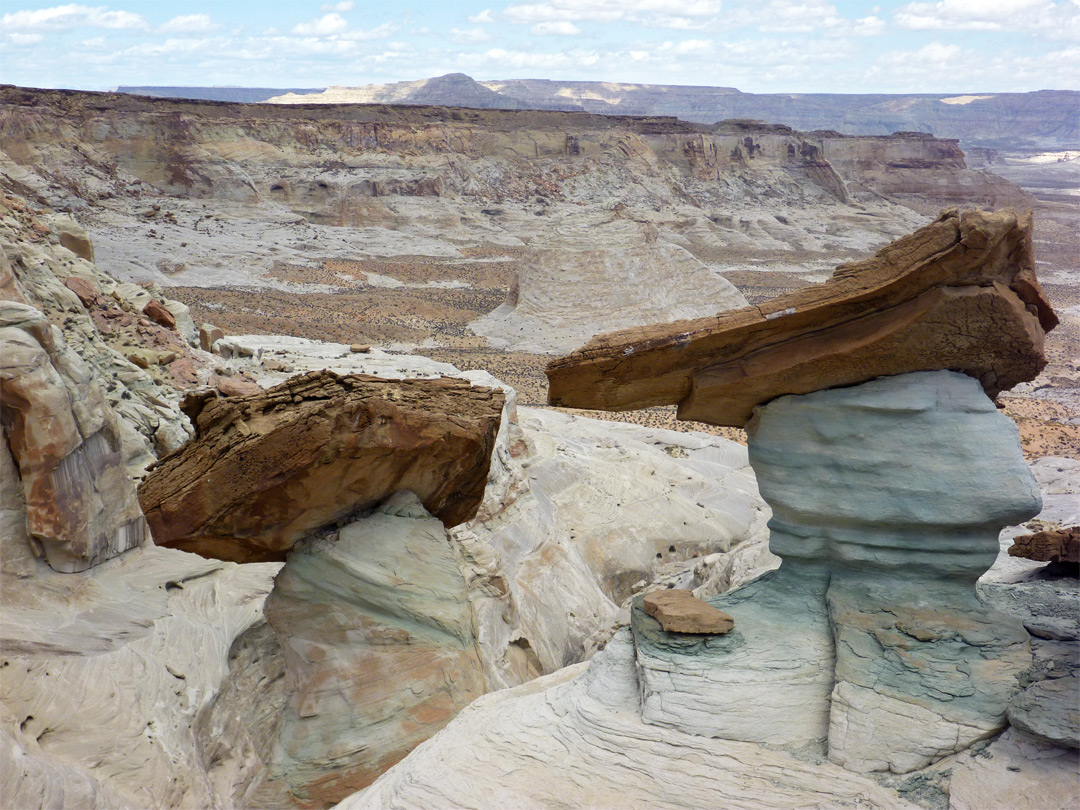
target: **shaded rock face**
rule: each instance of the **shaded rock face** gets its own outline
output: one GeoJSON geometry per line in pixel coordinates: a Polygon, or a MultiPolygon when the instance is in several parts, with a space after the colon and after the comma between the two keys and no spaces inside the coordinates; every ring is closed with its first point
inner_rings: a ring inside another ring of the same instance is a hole
{"type": "Polygon", "coordinates": [[[1031,685],[1013,698],[1008,707],[1008,718],[1011,725],[1028,735],[1044,743],[1080,750],[1080,706],[1077,701],[1080,694],[1080,675],[1074,672],[1063,677],[1043,680],[1031,685]]]}
{"type": "Polygon", "coordinates": [[[902,375],[799,397],[783,397],[761,408],[750,433],[750,458],[763,496],[772,508],[770,549],[784,560],[778,572],[710,602],[733,616],[736,630],[718,641],[673,638],[634,614],[645,720],[727,738],[798,744],[828,736],[829,758],[851,770],[908,772],[1003,729],[1007,704],[1030,660],[1027,634],[1020,622],[983,606],[975,596],[974,581],[995,561],[999,529],[1035,515],[1041,504],[1038,488],[1023,460],[1015,424],[997,411],[972,378],[945,371],[902,375]]]}
{"type": "Polygon", "coordinates": [[[246,562],[281,560],[298,539],[405,489],[418,493],[427,508],[450,526],[472,517],[482,499],[503,400],[502,393],[453,379],[395,381],[314,371],[259,394],[219,400],[214,392],[188,398],[183,406],[196,427],[196,439],[160,463],[141,485],[138,494],[156,543],[216,558],[246,562]]]}
{"type": "Polygon", "coordinates": [[[326,807],[365,786],[452,719],[459,710],[487,690],[466,586],[441,522],[427,513],[414,495],[402,492],[369,517],[343,527],[334,538],[317,538],[292,552],[266,605],[267,619],[280,637],[286,660],[286,704],[281,721],[278,747],[268,778],[283,781],[294,801],[301,807],[326,807]]]}
{"type": "Polygon", "coordinates": [[[1018,218],[1011,210],[994,213],[945,211],[935,222],[883,248],[872,259],[839,267],[827,283],[787,294],[761,305],[721,313],[711,318],[636,328],[603,336],[548,366],[550,404],[573,407],[624,410],[678,403],[680,418],[740,427],[750,420],[754,406],[785,394],[804,394],[825,388],[857,384],[883,375],[947,368],[975,376],[990,397],[1038,374],[1045,365],[1044,334],[1058,323],[1035,277],[1030,216],[1018,218]]]}
{"type": "Polygon", "coordinates": [[[18,466],[26,504],[28,533],[54,569],[67,572],[81,571],[143,543],[146,535],[146,525],[122,460],[118,426],[96,383],[78,356],[59,343],[43,313],[33,307],[10,301],[0,301],[0,398],[4,436],[18,466]]]}

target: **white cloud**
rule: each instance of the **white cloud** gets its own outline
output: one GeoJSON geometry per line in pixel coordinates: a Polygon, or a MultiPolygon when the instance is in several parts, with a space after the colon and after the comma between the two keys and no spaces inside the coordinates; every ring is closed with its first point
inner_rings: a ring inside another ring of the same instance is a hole
{"type": "Polygon", "coordinates": [[[452,38],[457,42],[464,43],[476,43],[488,41],[492,39],[492,35],[480,26],[472,29],[463,29],[453,28],[450,33],[452,38]]]}
{"type": "Polygon", "coordinates": [[[42,42],[45,38],[43,34],[27,33],[16,33],[7,34],[6,39],[13,44],[23,46],[33,45],[42,42]]]}
{"type": "Polygon", "coordinates": [[[1054,2],[1050,0],[940,0],[940,2],[915,2],[907,4],[894,14],[894,20],[899,26],[911,30],[932,31],[936,30],[949,31],[965,30],[976,31],[1039,32],[1056,38],[1080,36],[1080,4],[1073,2],[1054,2]]]}
{"type": "Polygon", "coordinates": [[[321,6],[321,11],[326,12],[349,12],[354,10],[356,4],[351,0],[346,0],[343,2],[331,3],[325,4],[321,6]]]}
{"type": "Polygon", "coordinates": [[[291,30],[293,34],[304,36],[326,36],[343,33],[348,27],[346,20],[337,13],[329,13],[320,18],[295,25],[291,30]]]}
{"type": "Polygon", "coordinates": [[[209,33],[221,27],[213,22],[208,14],[201,13],[199,14],[183,15],[177,16],[160,26],[157,30],[163,33],[209,33]]]}
{"type": "Polygon", "coordinates": [[[469,22],[476,24],[493,23],[495,20],[491,9],[485,9],[475,15],[471,15],[467,18],[469,22]]]}
{"type": "Polygon", "coordinates": [[[531,34],[540,36],[549,35],[572,36],[580,34],[581,30],[573,22],[565,21],[555,21],[543,22],[533,25],[530,29],[531,34]]]}
{"type": "Polygon", "coordinates": [[[141,29],[147,27],[147,22],[142,15],[126,11],[111,11],[106,6],[91,7],[79,4],[68,4],[37,10],[22,10],[4,14],[0,19],[0,30],[7,31],[59,30],[80,27],[94,27],[114,29],[141,29]]]}
{"type": "Polygon", "coordinates": [[[372,29],[357,29],[341,34],[339,38],[352,41],[385,39],[399,30],[400,26],[390,22],[386,22],[372,29]]]}
{"type": "Polygon", "coordinates": [[[536,24],[548,22],[581,21],[609,22],[622,21],[637,22],[662,28],[665,21],[675,21],[679,27],[689,18],[716,16],[721,10],[721,0],[546,0],[548,2],[513,5],[506,8],[502,16],[509,22],[520,24],[536,24]]]}

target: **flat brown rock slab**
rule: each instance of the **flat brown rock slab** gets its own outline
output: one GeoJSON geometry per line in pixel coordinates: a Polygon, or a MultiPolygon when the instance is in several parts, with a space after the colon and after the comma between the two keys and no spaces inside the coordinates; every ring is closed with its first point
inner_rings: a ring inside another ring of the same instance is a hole
{"type": "Polygon", "coordinates": [[[802,394],[908,372],[949,369],[976,377],[990,397],[1036,376],[1046,364],[1043,335],[1058,323],[1034,275],[1031,214],[1018,217],[1014,212],[948,211],[929,225],[890,244],[868,260],[839,266],[828,282],[784,295],[764,304],[722,312],[712,317],[635,328],[596,337],[583,348],[552,362],[547,369],[550,405],[618,412],[677,403],[679,418],[740,427],[750,422],[754,407],[784,394],[802,394]]]}
{"type": "Polygon", "coordinates": [[[195,438],[154,467],[139,488],[139,497],[156,543],[219,559],[246,562],[282,560],[297,540],[405,489],[416,493],[427,510],[449,527],[471,519],[482,500],[504,399],[501,391],[471,386],[467,381],[450,378],[394,381],[360,375],[343,376],[318,370],[249,396],[220,398],[212,391],[189,396],[182,406],[196,428],[195,438]]]}
{"type": "Polygon", "coordinates": [[[1035,533],[1014,537],[1014,543],[1009,549],[1010,556],[1038,561],[1080,563],[1080,526],[1073,526],[1041,531],[1035,533]]]}
{"type": "Polygon", "coordinates": [[[667,589],[650,593],[644,596],[642,606],[646,613],[656,619],[666,632],[720,635],[730,632],[734,626],[733,617],[696,597],[689,590],[677,589],[667,589]]]}

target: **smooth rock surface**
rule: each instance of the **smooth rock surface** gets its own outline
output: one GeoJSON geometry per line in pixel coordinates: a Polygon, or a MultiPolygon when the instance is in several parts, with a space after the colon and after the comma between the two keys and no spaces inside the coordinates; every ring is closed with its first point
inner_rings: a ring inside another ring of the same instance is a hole
{"type": "Polygon", "coordinates": [[[430,510],[450,526],[472,517],[482,498],[503,402],[502,393],[452,379],[391,381],[315,371],[260,394],[218,400],[213,393],[188,398],[183,405],[198,430],[195,440],[161,462],[141,485],[138,494],[156,543],[233,561],[282,560],[292,545],[306,534],[377,503],[400,490],[414,490],[430,510]]]}
{"type": "Polygon", "coordinates": [[[949,764],[952,774],[949,786],[949,810],[987,810],[994,808],[1013,810],[1073,810],[1080,802],[1080,780],[1076,777],[1080,768],[1080,755],[1075,751],[1037,743],[1009,730],[981,752],[964,752],[949,764]]]}
{"type": "Polygon", "coordinates": [[[598,337],[584,347],[548,365],[550,404],[615,411],[678,403],[680,418],[741,427],[749,421],[754,407],[776,397],[865,382],[881,375],[948,368],[977,378],[991,397],[1037,375],[1046,364],[1042,337],[1058,323],[1035,278],[1030,215],[1021,217],[1008,210],[995,213],[951,210],[923,228],[879,250],[872,259],[838,267],[828,282],[784,295],[760,305],[693,320],[637,328],[598,337]]]}
{"type": "Polygon", "coordinates": [[[633,647],[626,633],[621,633],[587,665],[575,666],[517,688],[487,695],[467,707],[447,728],[422,745],[369,788],[337,805],[338,810],[396,810],[466,807],[476,810],[606,810],[617,807],[680,810],[721,807],[733,810],[788,810],[795,807],[839,808],[856,806],[868,810],[914,810],[914,806],[871,780],[827,763],[815,763],[752,744],[705,738],[644,723],[640,720],[633,647]]]}

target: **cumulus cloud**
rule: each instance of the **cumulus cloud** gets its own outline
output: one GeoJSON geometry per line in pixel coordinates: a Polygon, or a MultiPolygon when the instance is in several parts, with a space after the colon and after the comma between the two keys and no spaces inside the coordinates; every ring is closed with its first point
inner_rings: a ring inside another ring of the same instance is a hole
{"type": "Polygon", "coordinates": [[[581,33],[581,29],[571,22],[563,20],[564,21],[554,21],[544,22],[533,25],[530,29],[530,33],[541,36],[546,35],[573,36],[581,33]]]}
{"type": "Polygon", "coordinates": [[[157,30],[163,33],[180,33],[197,34],[213,32],[221,27],[212,21],[209,15],[204,13],[184,15],[177,16],[160,26],[157,30]]]}
{"type": "Polygon", "coordinates": [[[326,12],[349,12],[354,10],[356,4],[350,0],[346,0],[345,2],[329,3],[321,6],[321,11],[326,12]]]}
{"type": "Polygon", "coordinates": [[[60,30],[81,27],[94,27],[112,29],[141,29],[149,26],[142,15],[126,11],[114,11],[105,6],[91,7],[79,4],[67,4],[48,8],[33,10],[23,10],[7,13],[0,17],[0,29],[8,33],[17,31],[60,30]]]}
{"type": "Polygon", "coordinates": [[[471,15],[467,18],[469,22],[476,24],[493,23],[495,20],[491,9],[485,9],[475,15],[471,15]]]}
{"type": "Polygon", "coordinates": [[[329,13],[320,18],[297,24],[291,29],[292,33],[301,36],[326,36],[343,33],[348,27],[346,20],[337,13],[329,13]]]}

